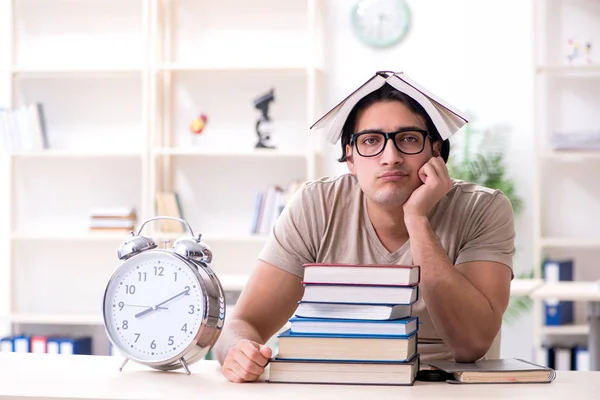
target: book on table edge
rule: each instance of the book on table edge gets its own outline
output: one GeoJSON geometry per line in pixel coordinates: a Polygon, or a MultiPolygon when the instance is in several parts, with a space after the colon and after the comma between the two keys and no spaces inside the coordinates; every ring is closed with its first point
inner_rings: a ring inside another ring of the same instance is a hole
{"type": "Polygon", "coordinates": [[[420,267],[416,266],[385,264],[355,264],[333,263],[309,263],[303,265],[304,269],[304,276],[303,281],[308,284],[312,283],[341,284],[370,285],[411,286],[418,285],[420,278],[420,267]]]}
{"type": "Polygon", "coordinates": [[[413,385],[420,365],[419,355],[415,354],[410,360],[399,362],[368,362],[356,360],[341,361],[332,361],[316,359],[308,360],[281,359],[276,357],[272,358],[269,363],[269,376],[266,382],[275,383],[338,384],[357,385],[391,385],[406,386],[413,385]]]}
{"type": "Polygon", "coordinates": [[[556,374],[554,369],[535,364],[518,358],[510,359],[482,360],[470,363],[460,363],[449,360],[436,360],[426,362],[430,366],[441,370],[452,375],[453,379],[447,381],[450,383],[473,384],[500,383],[550,383],[555,379],[556,374]]]}

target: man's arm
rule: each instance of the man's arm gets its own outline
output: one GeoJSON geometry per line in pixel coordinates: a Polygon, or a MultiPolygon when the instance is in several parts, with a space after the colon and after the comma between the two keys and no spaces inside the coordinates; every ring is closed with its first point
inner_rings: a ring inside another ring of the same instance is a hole
{"type": "Polygon", "coordinates": [[[253,359],[261,358],[256,352],[260,351],[255,344],[263,344],[279,330],[286,323],[296,310],[298,301],[302,298],[304,290],[301,278],[263,261],[259,261],[235,306],[232,313],[226,316],[224,328],[214,348],[218,360],[225,370],[223,372],[230,380],[234,374],[241,379],[233,379],[240,382],[255,379],[255,375],[259,375],[265,365],[253,365],[253,359]]]}
{"type": "Polygon", "coordinates": [[[511,270],[502,264],[488,261],[479,261],[453,265],[432,229],[426,217],[405,219],[411,242],[411,249],[414,263],[421,266],[421,276],[420,289],[433,323],[441,338],[449,347],[455,360],[459,362],[469,362],[477,360],[488,351],[500,328],[503,314],[508,304],[510,288],[511,270]]]}

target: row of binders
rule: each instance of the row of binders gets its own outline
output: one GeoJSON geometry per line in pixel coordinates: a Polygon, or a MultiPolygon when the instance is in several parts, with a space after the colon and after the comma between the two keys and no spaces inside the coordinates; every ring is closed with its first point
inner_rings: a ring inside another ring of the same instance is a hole
{"type": "Polygon", "coordinates": [[[279,185],[272,185],[264,191],[258,192],[256,196],[255,205],[252,221],[251,229],[250,230],[252,234],[268,234],[276,220],[293,195],[302,185],[303,181],[292,181],[286,188],[279,185]]]}
{"type": "Polygon", "coordinates": [[[12,109],[0,108],[0,152],[40,151],[49,148],[48,137],[43,105],[40,103],[33,103],[12,109]]]}
{"type": "Polygon", "coordinates": [[[277,336],[278,351],[269,364],[269,382],[339,384],[385,385],[413,385],[419,368],[419,357],[417,351],[418,318],[412,315],[412,307],[419,297],[418,288],[420,270],[418,266],[335,264],[305,264],[304,269],[304,294],[293,317],[289,320],[290,328],[277,336]]]}
{"type": "Polygon", "coordinates": [[[92,355],[92,338],[88,336],[66,337],[51,337],[31,335],[17,335],[0,339],[0,352],[13,352],[36,353],[61,354],[73,354],[92,355]]]}
{"type": "Polygon", "coordinates": [[[564,345],[560,346],[556,346],[542,346],[540,357],[539,357],[541,365],[561,371],[590,371],[590,355],[588,347],[578,346],[569,347],[564,345]]]}

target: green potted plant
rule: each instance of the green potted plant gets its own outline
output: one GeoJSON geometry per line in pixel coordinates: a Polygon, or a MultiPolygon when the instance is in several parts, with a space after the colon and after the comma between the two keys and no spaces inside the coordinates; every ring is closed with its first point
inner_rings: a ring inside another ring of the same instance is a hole
{"type": "MultiPolygon", "coordinates": [[[[501,126],[479,130],[473,127],[473,119],[457,136],[452,145],[452,151],[447,164],[450,176],[455,179],[463,180],[494,189],[499,189],[509,198],[516,216],[521,210],[523,205],[522,200],[516,193],[514,182],[507,176],[505,164],[505,151],[504,140],[506,128],[501,126]]],[[[531,308],[532,302],[528,296],[511,296],[508,307],[503,317],[504,322],[511,323],[519,319],[522,314],[531,308]]],[[[533,270],[518,274],[514,278],[523,279],[533,278],[533,270]]]]}

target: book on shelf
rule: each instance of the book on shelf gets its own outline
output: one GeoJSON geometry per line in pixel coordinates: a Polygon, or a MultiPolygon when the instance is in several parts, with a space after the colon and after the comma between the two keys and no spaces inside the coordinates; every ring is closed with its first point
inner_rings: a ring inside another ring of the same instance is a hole
{"type": "Polygon", "coordinates": [[[286,186],[274,184],[268,187],[265,191],[261,191],[256,194],[254,209],[252,217],[252,222],[250,230],[252,234],[268,234],[273,225],[283,210],[297,190],[304,184],[304,181],[297,180],[293,180],[286,186]]]}
{"type": "Polygon", "coordinates": [[[376,321],[370,320],[327,319],[319,318],[305,318],[296,316],[289,319],[291,334],[302,333],[310,334],[326,332],[334,334],[351,335],[392,335],[409,336],[416,332],[418,328],[418,317],[411,317],[393,320],[380,320],[376,321]]]}
{"type": "Polygon", "coordinates": [[[463,383],[467,384],[486,383],[549,383],[555,379],[556,374],[553,369],[516,358],[511,359],[483,360],[470,363],[460,363],[450,360],[439,360],[427,361],[430,366],[441,370],[451,375],[450,383],[463,383]]]}
{"type": "Polygon", "coordinates": [[[339,103],[312,125],[310,129],[326,129],[328,141],[335,144],[341,137],[343,124],[354,107],[361,99],[387,84],[408,95],[420,104],[431,118],[443,140],[447,139],[465,125],[469,121],[461,112],[414,81],[402,72],[380,71],[339,103]]]}
{"type": "Polygon", "coordinates": [[[576,371],[589,371],[591,365],[589,347],[577,345],[573,346],[568,346],[564,344],[551,346],[549,345],[542,345],[538,352],[538,361],[540,365],[559,371],[567,371],[571,370],[576,371]]]}
{"type": "Polygon", "coordinates": [[[89,336],[54,336],[32,335],[23,334],[2,338],[1,343],[0,351],[5,352],[45,353],[52,354],[71,354],[92,355],[92,338],[89,336]]]}
{"type": "MultiPolygon", "coordinates": [[[[158,216],[169,216],[183,219],[183,211],[181,206],[181,202],[177,193],[172,191],[157,191],[156,196],[156,212],[158,216]]],[[[158,221],[161,231],[164,232],[183,233],[186,229],[182,223],[175,220],[163,219],[158,221]]]]}
{"type": "Polygon", "coordinates": [[[274,358],[269,362],[269,382],[280,383],[332,384],[367,385],[412,385],[419,369],[419,358],[417,354],[411,359],[405,362],[377,362],[350,361],[344,362],[309,360],[290,360],[274,358]]]}
{"type": "Polygon", "coordinates": [[[297,359],[349,361],[357,361],[355,360],[378,362],[383,361],[391,361],[406,362],[416,354],[417,348],[417,337],[416,333],[409,335],[341,335],[326,333],[298,334],[292,333],[289,329],[278,335],[278,352],[277,357],[281,359],[297,359]]]}
{"type": "Polygon", "coordinates": [[[295,315],[299,317],[312,318],[332,318],[362,320],[391,320],[410,317],[412,312],[412,304],[366,304],[344,303],[329,303],[300,301],[296,310],[295,315]]]}
{"type": "Polygon", "coordinates": [[[92,231],[121,231],[128,232],[133,230],[137,222],[137,217],[135,208],[131,207],[105,207],[101,208],[94,208],[90,211],[89,228],[92,231]]]}
{"type": "Polygon", "coordinates": [[[311,283],[347,284],[378,285],[393,285],[412,286],[418,284],[420,277],[420,270],[418,266],[393,265],[360,264],[310,263],[304,265],[304,283],[311,283]]]}
{"type": "Polygon", "coordinates": [[[32,103],[11,109],[5,108],[0,109],[0,151],[12,152],[29,151],[39,151],[49,148],[48,136],[43,105],[40,103],[32,103]]]}
{"type": "MultiPolygon", "coordinates": [[[[544,301],[545,326],[558,326],[573,323],[574,319],[574,302],[555,299],[548,299],[544,301]]],[[[552,283],[563,281],[573,281],[573,260],[562,260],[546,259],[543,263],[543,276],[545,282],[552,283]]]]}
{"type": "Polygon", "coordinates": [[[364,285],[318,284],[304,283],[305,290],[303,297],[303,301],[315,302],[338,303],[346,303],[361,302],[367,299],[370,304],[412,304],[417,301],[419,294],[417,285],[413,286],[388,286],[364,285]]]}

